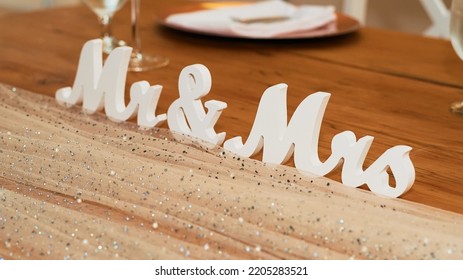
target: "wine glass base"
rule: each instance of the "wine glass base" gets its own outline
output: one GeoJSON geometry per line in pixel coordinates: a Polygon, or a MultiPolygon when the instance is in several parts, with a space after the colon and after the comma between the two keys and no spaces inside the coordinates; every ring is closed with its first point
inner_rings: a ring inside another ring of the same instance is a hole
{"type": "Polygon", "coordinates": [[[127,44],[125,41],[121,40],[119,40],[113,36],[107,36],[109,37],[104,37],[102,38],[103,42],[103,53],[108,54],[116,48],[119,47],[123,46],[127,46],[127,44]]]}
{"type": "Polygon", "coordinates": [[[450,106],[450,110],[452,113],[459,114],[463,114],[463,101],[455,101],[457,102],[453,102],[450,106]]]}
{"type": "Polygon", "coordinates": [[[133,55],[130,62],[128,70],[132,72],[140,72],[155,69],[164,67],[168,65],[169,63],[169,59],[165,57],[156,55],[147,55],[139,53],[134,55],[133,55]]]}

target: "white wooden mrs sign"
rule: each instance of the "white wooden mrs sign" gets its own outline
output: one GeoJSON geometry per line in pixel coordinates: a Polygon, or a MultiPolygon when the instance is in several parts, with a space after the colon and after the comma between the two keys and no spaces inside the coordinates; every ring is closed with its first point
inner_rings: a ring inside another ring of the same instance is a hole
{"type": "Polygon", "coordinates": [[[225,149],[244,157],[251,157],[263,149],[263,162],[281,164],[289,160],[293,154],[296,168],[302,172],[322,176],[328,174],[342,162],[342,183],[350,187],[358,187],[365,184],[376,194],[391,197],[398,197],[410,189],[415,179],[415,170],[409,156],[412,147],[404,146],[396,146],[389,149],[364,171],[363,164],[373,140],[372,136],[366,136],[357,140],[353,132],[347,131],[337,134],[332,140],[332,155],[322,163],[318,155],[318,144],[321,125],[330,94],[321,91],[307,96],[298,107],[288,124],[286,100],[287,84],[279,84],[268,88],[262,96],[251,132],[244,144],[241,137],[235,137],[225,141],[225,132],[215,133],[214,126],[222,111],[227,107],[226,103],[214,100],[202,103],[200,99],[209,93],[212,82],[210,73],[206,67],[199,64],[188,66],[181,71],[178,83],[179,98],[170,105],[167,114],[156,115],[155,111],[163,87],[158,85],[151,86],[145,81],[135,82],[130,89],[130,102],[126,106],[124,97],[127,70],[132,48],[122,47],[113,50],[103,65],[101,40],[97,39],[88,42],[83,46],[75,81],[73,87],[59,89],[56,94],[56,100],[67,107],[82,103],[83,110],[90,114],[94,113],[104,108],[105,112],[109,119],[118,122],[125,121],[136,115],[139,128],[147,129],[161,125],[166,119],[171,130],[204,140],[215,145],[224,145],[225,149]],[[391,186],[388,171],[389,167],[395,180],[395,186],[391,186]]]}

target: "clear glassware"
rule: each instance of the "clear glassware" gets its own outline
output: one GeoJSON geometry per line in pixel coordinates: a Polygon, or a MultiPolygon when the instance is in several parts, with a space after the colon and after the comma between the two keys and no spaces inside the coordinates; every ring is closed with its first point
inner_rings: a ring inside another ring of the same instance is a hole
{"type": "MultiPolygon", "coordinates": [[[[450,36],[452,45],[454,50],[462,61],[463,59],[463,0],[453,0],[451,5],[450,22],[450,36]]],[[[450,105],[450,110],[455,113],[459,113],[463,114],[463,100],[454,102],[450,105]]]]}
{"type": "Polygon", "coordinates": [[[131,0],[131,17],[132,39],[132,49],[133,47],[132,55],[129,67],[129,71],[136,72],[140,72],[157,68],[161,68],[169,64],[169,59],[165,57],[157,55],[147,54],[142,53],[141,48],[141,40],[139,30],[140,3],[140,0],[131,0]]]}
{"type": "Polygon", "coordinates": [[[103,52],[108,54],[115,48],[121,46],[125,46],[126,44],[124,41],[116,39],[112,34],[111,29],[111,23],[113,16],[128,0],[82,0],[97,16],[102,27],[101,35],[103,42],[103,52]]]}

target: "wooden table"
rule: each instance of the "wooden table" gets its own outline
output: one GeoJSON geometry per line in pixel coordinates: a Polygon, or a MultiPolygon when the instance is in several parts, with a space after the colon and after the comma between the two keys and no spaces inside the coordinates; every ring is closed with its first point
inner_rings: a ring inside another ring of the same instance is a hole
{"type": "MultiPolygon", "coordinates": [[[[409,201],[449,211],[445,212],[432,208],[422,208],[430,215],[437,213],[463,213],[463,116],[449,113],[449,103],[463,99],[463,63],[457,58],[448,41],[377,29],[363,28],[357,33],[333,38],[271,41],[220,38],[197,35],[172,30],[156,25],[156,14],[175,5],[170,1],[144,1],[142,13],[143,52],[163,54],[172,60],[167,68],[141,73],[128,73],[128,84],[141,80],[165,86],[158,107],[158,112],[166,112],[169,105],[178,97],[177,80],[182,67],[200,62],[210,69],[213,79],[212,91],[207,98],[227,102],[228,106],[216,125],[216,131],[227,131],[227,139],[240,135],[246,137],[250,131],[261,95],[268,86],[283,82],[289,84],[288,101],[288,115],[292,114],[300,102],[308,95],[317,91],[324,91],[332,93],[322,127],[319,150],[321,159],[329,157],[331,138],[340,131],[353,130],[358,137],[369,135],[376,137],[366,161],[366,167],[390,147],[403,144],[413,147],[411,157],[416,169],[416,180],[412,189],[400,199],[390,201],[390,203],[409,201]]],[[[85,42],[99,35],[95,17],[86,7],[73,7],[22,14],[6,15],[0,19],[0,82],[52,97],[58,88],[72,85],[81,48],[85,42]]],[[[129,10],[127,6],[116,15],[113,25],[115,35],[130,41],[129,10]]],[[[268,257],[284,258],[288,257],[303,258],[304,255],[268,252],[268,257]]],[[[230,254],[225,257],[247,258],[246,254],[230,254]]],[[[339,171],[327,177],[339,181],[339,171]]],[[[461,223],[461,215],[455,214],[454,218],[461,223]]],[[[145,255],[130,255],[135,258],[145,258],[145,255]]],[[[207,258],[224,256],[211,254],[207,258]]],[[[335,258],[342,255],[330,255],[335,258]]],[[[178,255],[167,255],[174,258],[178,255]]]]}

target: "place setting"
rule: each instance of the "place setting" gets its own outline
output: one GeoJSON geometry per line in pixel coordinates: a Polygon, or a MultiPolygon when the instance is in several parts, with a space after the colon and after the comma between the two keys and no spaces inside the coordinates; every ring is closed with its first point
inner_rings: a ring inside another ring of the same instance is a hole
{"type": "Polygon", "coordinates": [[[352,17],[336,11],[334,6],[326,5],[295,5],[284,1],[272,0],[253,2],[197,2],[182,4],[160,11],[158,23],[167,27],[181,31],[213,36],[236,38],[271,40],[316,38],[337,36],[354,32],[360,28],[360,23],[352,17]]]}

